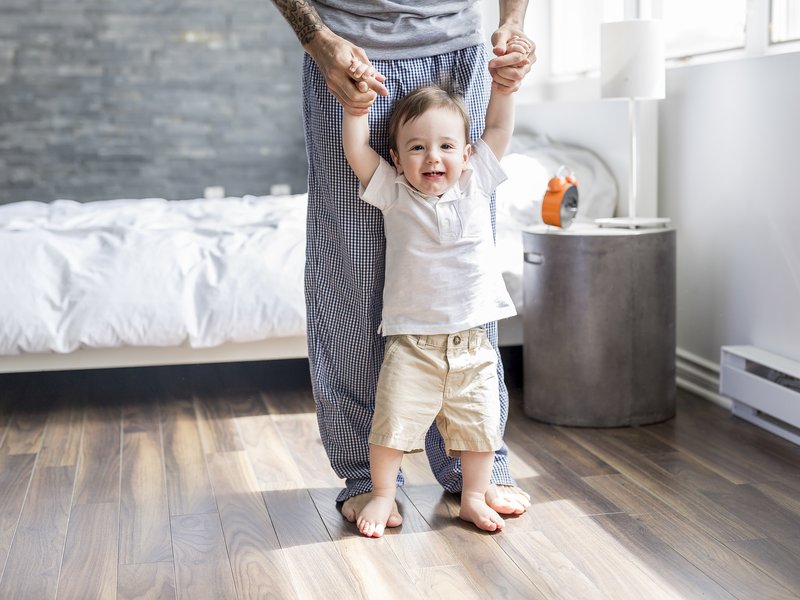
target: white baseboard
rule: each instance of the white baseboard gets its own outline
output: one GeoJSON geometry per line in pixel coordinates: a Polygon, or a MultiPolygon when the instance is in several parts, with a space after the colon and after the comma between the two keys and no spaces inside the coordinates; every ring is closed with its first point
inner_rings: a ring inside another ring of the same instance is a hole
{"type": "Polygon", "coordinates": [[[680,348],[676,348],[676,382],[678,386],[702,397],[728,410],[732,409],[732,403],[730,399],[723,397],[719,393],[720,365],[680,348]]]}

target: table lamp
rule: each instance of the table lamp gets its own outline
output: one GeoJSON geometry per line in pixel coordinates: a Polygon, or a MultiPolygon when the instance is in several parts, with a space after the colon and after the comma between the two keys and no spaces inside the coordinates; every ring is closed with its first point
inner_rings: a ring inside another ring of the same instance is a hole
{"type": "Polygon", "coordinates": [[[630,161],[628,211],[628,217],[596,219],[597,224],[605,226],[637,228],[642,227],[661,227],[669,223],[669,218],[637,217],[637,174],[639,162],[639,150],[637,146],[637,101],[644,99],[663,99],[665,95],[665,46],[661,20],[629,20],[601,24],[601,97],[606,98],[628,98],[630,146],[630,161]]]}

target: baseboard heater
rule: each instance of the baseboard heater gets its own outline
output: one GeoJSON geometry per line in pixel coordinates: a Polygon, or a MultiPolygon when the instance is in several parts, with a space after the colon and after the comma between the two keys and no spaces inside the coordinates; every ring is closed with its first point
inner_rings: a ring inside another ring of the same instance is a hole
{"type": "Polygon", "coordinates": [[[721,350],[720,393],[732,400],[732,413],[796,444],[800,445],[800,363],[753,346],[723,346],[721,350]]]}

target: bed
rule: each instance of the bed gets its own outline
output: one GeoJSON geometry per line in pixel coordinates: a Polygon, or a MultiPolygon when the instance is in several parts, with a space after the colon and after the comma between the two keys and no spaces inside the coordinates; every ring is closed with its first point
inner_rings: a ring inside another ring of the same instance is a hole
{"type": "Polygon", "coordinates": [[[159,199],[115,200],[83,204],[63,199],[51,203],[23,202],[0,206],[0,254],[3,258],[4,277],[0,281],[0,372],[271,359],[306,356],[305,319],[302,279],[304,257],[305,195],[170,201],[159,199]]]}
{"type": "MultiPolygon", "coordinates": [[[[0,206],[0,255],[4,267],[0,285],[0,372],[102,368],[297,358],[306,356],[303,274],[306,197],[297,195],[168,201],[160,198],[122,199],[85,203],[62,199],[51,202],[16,202],[0,206]]],[[[616,182],[599,157],[585,149],[555,143],[535,135],[519,135],[503,162],[510,179],[498,189],[498,248],[506,284],[517,306],[521,310],[522,229],[539,222],[534,205],[544,192],[548,179],[562,163],[572,168],[582,185],[578,220],[612,215],[616,201],[616,182]]],[[[522,343],[522,329],[518,318],[501,323],[500,344],[514,345],[522,343]]]]}

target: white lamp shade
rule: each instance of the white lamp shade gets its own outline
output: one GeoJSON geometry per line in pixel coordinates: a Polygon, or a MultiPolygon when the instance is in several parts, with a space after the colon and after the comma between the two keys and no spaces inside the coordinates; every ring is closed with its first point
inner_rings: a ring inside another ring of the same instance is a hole
{"type": "Polygon", "coordinates": [[[665,98],[665,44],[661,20],[631,20],[601,24],[601,96],[607,98],[660,99],[665,98]]]}

